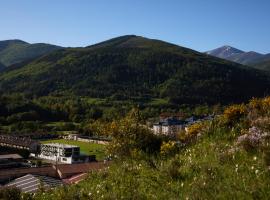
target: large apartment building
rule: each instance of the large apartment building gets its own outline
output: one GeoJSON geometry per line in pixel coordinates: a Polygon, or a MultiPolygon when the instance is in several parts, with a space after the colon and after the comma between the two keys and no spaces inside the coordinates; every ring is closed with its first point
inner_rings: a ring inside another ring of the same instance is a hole
{"type": "Polygon", "coordinates": [[[81,162],[80,149],[80,147],[73,145],[62,144],[54,143],[51,143],[47,144],[41,144],[40,149],[40,154],[37,156],[40,158],[50,160],[57,162],[65,163],[69,164],[81,162]]]}

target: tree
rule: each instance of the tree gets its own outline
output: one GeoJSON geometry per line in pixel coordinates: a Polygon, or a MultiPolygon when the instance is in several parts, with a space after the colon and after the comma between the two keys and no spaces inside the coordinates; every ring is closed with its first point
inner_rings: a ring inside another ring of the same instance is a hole
{"type": "Polygon", "coordinates": [[[161,144],[161,138],[153,134],[151,130],[140,123],[140,113],[138,109],[133,109],[124,119],[117,121],[112,122],[108,127],[107,131],[112,138],[112,141],[108,147],[109,153],[119,156],[119,157],[132,156],[134,152],[142,152],[148,154],[154,154],[159,152],[161,144]]]}

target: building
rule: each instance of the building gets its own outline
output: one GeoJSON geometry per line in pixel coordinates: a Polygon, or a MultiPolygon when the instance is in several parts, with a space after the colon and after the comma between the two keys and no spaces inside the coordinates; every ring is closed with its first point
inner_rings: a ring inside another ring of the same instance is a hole
{"type": "Polygon", "coordinates": [[[24,149],[29,150],[30,153],[35,153],[39,151],[40,142],[27,138],[23,137],[19,137],[7,135],[0,135],[0,146],[5,146],[20,149],[24,149]]]}
{"type": "Polygon", "coordinates": [[[0,155],[0,160],[4,160],[17,161],[22,161],[23,159],[23,157],[18,154],[3,154],[5,155],[0,155]]]}
{"type": "Polygon", "coordinates": [[[23,192],[28,193],[33,193],[37,192],[41,189],[48,190],[55,187],[63,185],[63,183],[61,180],[45,176],[34,175],[32,174],[26,174],[28,175],[23,176],[12,181],[6,185],[4,186],[7,187],[14,187],[19,189],[23,192]]]}
{"type": "Polygon", "coordinates": [[[63,179],[70,178],[70,177],[84,173],[87,173],[93,171],[101,170],[107,168],[111,162],[105,162],[107,163],[101,162],[91,162],[89,163],[82,163],[69,165],[69,164],[54,165],[53,168],[56,170],[59,177],[59,178],[63,179]]]}
{"type": "Polygon", "coordinates": [[[185,124],[185,122],[176,118],[172,117],[168,118],[162,119],[157,123],[155,123],[154,122],[153,127],[154,134],[161,135],[165,135],[170,137],[175,138],[178,132],[182,130],[184,130],[185,124]]]}
{"type": "Polygon", "coordinates": [[[183,113],[179,113],[181,112],[175,113],[164,112],[162,113],[161,113],[159,117],[160,117],[161,120],[164,120],[168,118],[174,118],[180,120],[185,118],[187,116],[183,113]]]}
{"type": "Polygon", "coordinates": [[[79,135],[76,131],[75,133],[73,132],[69,134],[65,136],[64,135],[64,139],[73,140],[77,141],[78,139],[79,135]]]}
{"type": "MultiPolygon", "coordinates": [[[[103,161],[101,162],[77,163],[78,164],[60,164],[48,166],[38,167],[19,168],[7,169],[0,169],[0,184],[8,181],[14,179],[24,176],[28,174],[43,176],[52,177],[54,178],[67,179],[71,178],[83,173],[87,173],[93,171],[103,170],[109,166],[111,162],[109,161],[105,163],[103,161]]],[[[70,180],[74,182],[78,181],[76,177],[76,180],[72,179],[70,180]]]]}
{"type": "Polygon", "coordinates": [[[0,155],[0,170],[7,169],[23,167],[25,167],[25,163],[23,161],[23,157],[18,154],[3,154],[5,155],[0,155]]]}
{"type": "Polygon", "coordinates": [[[86,173],[80,173],[82,174],[75,175],[69,178],[63,179],[62,181],[66,184],[70,184],[68,185],[73,184],[77,184],[82,181],[86,179],[88,176],[88,174],[86,173]]]}
{"type": "Polygon", "coordinates": [[[80,147],[73,145],[62,144],[56,143],[51,143],[47,144],[41,144],[40,149],[40,154],[37,156],[42,159],[51,160],[57,162],[69,164],[76,163],[81,161],[80,158],[81,158],[80,153],[80,147]]]}

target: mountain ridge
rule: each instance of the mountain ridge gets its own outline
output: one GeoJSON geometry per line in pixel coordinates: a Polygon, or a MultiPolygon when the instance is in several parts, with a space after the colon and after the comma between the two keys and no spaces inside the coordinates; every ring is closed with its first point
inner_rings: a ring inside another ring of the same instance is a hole
{"type": "Polygon", "coordinates": [[[21,40],[15,39],[13,40],[8,40],[0,41],[0,62],[4,64],[4,65],[8,67],[8,66],[34,58],[44,55],[58,49],[61,49],[62,47],[54,45],[43,43],[37,43],[31,44],[21,40]]]}
{"type": "Polygon", "coordinates": [[[223,47],[216,48],[216,49],[205,52],[206,54],[210,55],[234,62],[245,65],[248,65],[253,67],[255,66],[256,68],[256,63],[259,63],[265,61],[270,60],[270,58],[269,54],[262,54],[254,51],[250,51],[246,52],[238,49],[234,47],[228,46],[221,46],[223,47]]]}
{"type": "Polygon", "coordinates": [[[217,57],[224,59],[228,58],[228,57],[238,54],[243,53],[245,52],[234,47],[228,45],[224,45],[224,46],[218,48],[205,52],[207,54],[217,57]]]}
{"type": "Polygon", "coordinates": [[[170,102],[181,104],[210,103],[227,103],[246,100],[254,96],[262,96],[268,91],[269,85],[269,77],[262,72],[254,69],[248,69],[241,65],[210,56],[204,54],[193,50],[162,41],[150,39],[139,36],[122,36],[83,48],[71,48],[58,50],[33,60],[23,66],[16,67],[12,70],[6,71],[0,74],[0,90],[2,93],[9,92],[23,93],[32,96],[39,96],[59,94],[71,94],[99,98],[121,98],[125,99],[136,98],[160,98],[169,99],[170,102]]]}

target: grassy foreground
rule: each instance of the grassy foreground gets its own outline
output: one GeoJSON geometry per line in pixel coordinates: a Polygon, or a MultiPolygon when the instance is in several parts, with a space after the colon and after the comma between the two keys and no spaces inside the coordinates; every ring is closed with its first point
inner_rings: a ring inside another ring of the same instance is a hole
{"type": "MultiPolygon", "coordinates": [[[[199,143],[166,160],[153,160],[151,165],[146,159],[138,160],[127,160],[124,162],[116,162],[106,171],[90,174],[89,179],[75,186],[67,187],[59,189],[51,193],[38,194],[37,199],[65,199],[68,197],[71,199],[268,199],[270,192],[270,176],[269,172],[263,163],[262,155],[258,154],[249,154],[245,152],[239,152],[231,155],[226,153],[229,147],[225,139],[216,140],[215,138],[210,138],[206,137],[199,143]]],[[[222,135],[227,132],[215,132],[222,135]]]]}
{"type": "Polygon", "coordinates": [[[55,143],[66,144],[75,145],[80,147],[82,153],[88,155],[96,155],[97,160],[103,160],[105,156],[105,146],[101,144],[90,143],[77,141],[61,139],[57,139],[55,140],[49,140],[43,141],[41,142],[45,144],[48,143],[55,143]]]}
{"type": "MultiPolygon", "coordinates": [[[[223,115],[213,121],[191,127],[189,132],[181,137],[185,145],[180,148],[173,150],[174,146],[172,141],[161,146],[160,154],[156,155],[151,155],[139,152],[135,149],[131,152],[130,156],[115,160],[113,164],[106,170],[89,174],[89,178],[77,185],[61,188],[49,193],[40,193],[35,196],[36,199],[147,199],[269,199],[270,193],[270,149],[269,145],[270,137],[270,98],[260,100],[256,99],[251,100],[249,104],[245,104],[231,106],[226,109],[223,115]]],[[[121,127],[116,132],[130,132],[131,128],[121,127]]],[[[114,143],[116,149],[121,144],[125,148],[123,139],[122,143],[114,143]]],[[[127,144],[134,145],[134,142],[127,141],[127,144]]]]}
{"type": "Polygon", "coordinates": [[[226,108],[223,114],[212,121],[196,124],[190,127],[188,131],[180,135],[180,144],[163,139],[159,147],[157,138],[150,134],[148,129],[135,124],[131,117],[110,125],[110,129],[113,139],[108,147],[116,156],[112,164],[105,170],[90,173],[88,179],[76,185],[65,186],[46,192],[42,191],[34,195],[23,195],[23,199],[39,199],[46,200],[53,199],[57,200],[66,199],[143,199],[232,199],[269,199],[270,192],[270,97],[263,99],[253,99],[248,104],[234,105],[226,108]]]}

